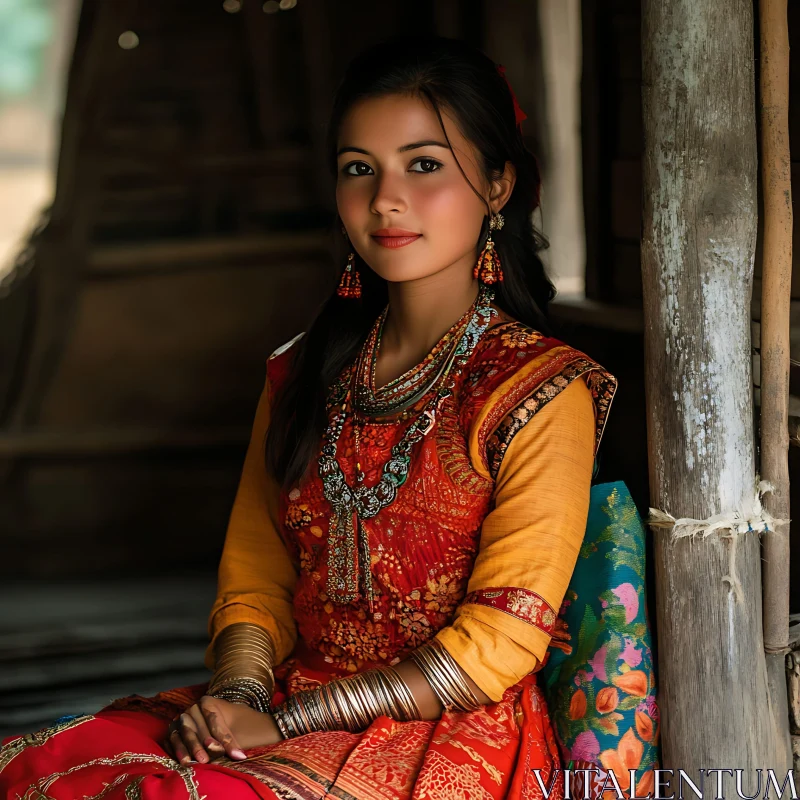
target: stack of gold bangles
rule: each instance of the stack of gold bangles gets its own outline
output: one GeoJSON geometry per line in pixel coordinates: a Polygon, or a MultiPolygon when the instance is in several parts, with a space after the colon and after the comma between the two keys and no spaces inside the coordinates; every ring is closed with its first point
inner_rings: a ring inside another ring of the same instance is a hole
{"type": "MultiPolygon", "coordinates": [[[[356,732],[366,729],[375,718],[384,715],[400,721],[419,719],[421,715],[412,693],[393,667],[380,667],[346,678],[331,682],[317,689],[295,693],[281,705],[272,709],[272,714],[283,737],[289,738],[320,730],[345,730],[356,732]]],[[[411,656],[445,708],[467,711],[478,708],[480,704],[451,656],[435,639],[416,650],[411,656]]]]}
{"type": "Polygon", "coordinates": [[[216,669],[206,694],[232,702],[246,704],[261,712],[269,711],[274,684],[273,669],[275,658],[275,647],[270,634],[258,625],[247,623],[236,623],[223,629],[218,636],[214,646],[216,669]]]}

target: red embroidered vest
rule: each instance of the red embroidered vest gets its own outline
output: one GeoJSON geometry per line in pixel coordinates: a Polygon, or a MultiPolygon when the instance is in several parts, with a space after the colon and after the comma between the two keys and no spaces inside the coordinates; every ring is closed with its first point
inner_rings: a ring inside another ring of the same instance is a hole
{"type": "MultiPolygon", "coordinates": [[[[334,604],[326,593],[328,528],[331,511],[314,463],[300,485],[281,496],[282,535],[299,573],[294,600],[294,614],[299,634],[298,652],[305,663],[328,673],[354,672],[372,664],[397,663],[450,622],[459,603],[485,604],[517,615],[551,633],[556,611],[521,598],[483,591],[464,596],[479,544],[482,521],[491,508],[494,482],[506,451],[516,434],[536,412],[574,380],[583,376],[592,393],[596,412],[596,448],[600,441],[617,380],[583,353],[514,321],[497,324],[485,333],[459,379],[451,397],[443,403],[434,430],[413,448],[409,476],[392,504],[362,523],[368,531],[375,602],[371,613],[363,597],[345,605],[334,604]],[[481,414],[492,393],[520,369],[526,374],[485,413],[481,414]],[[475,469],[467,445],[477,419],[481,472],[475,469]]],[[[361,427],[361,459],[367,485],[375,484],[391,450],[409,423],[371,422],[361,427]]],[[[354,485],[353,429],[348,419],[338,443],[338,459],[349,485],[354,485]]],[[[287,373],[294,347],[272,357],[267,366],[273,397],[287,373]]],[[[331,392],[349,379],[351,366],[340,377],[331,392]]]]}

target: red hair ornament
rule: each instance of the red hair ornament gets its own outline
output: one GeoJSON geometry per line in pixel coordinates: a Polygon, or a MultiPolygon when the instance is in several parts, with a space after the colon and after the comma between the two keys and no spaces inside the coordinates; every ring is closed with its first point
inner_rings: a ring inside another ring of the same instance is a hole
{"type": "Polygon", "coordinates": [[[497,71],[505,82],[511,95],[513,103],[515,116],[515,124],[519,127],[524,120],[527,119],[527,115],[521,108],[514,92],[506,75],[506,68],[502,65],[497,64],[496,67],[497,71]]]}
{"type": "MultiPolygon", "coordinates": [[[[514,92],[506,75],[506,68],[502,65],[496,64],[496,69],[505,82],[507,86],[512,98],[515,116],[515,123],[521,134],[521,122],[527,119],[527,115],[521,108],[514,92]]],[[[539,163],[535,155],[532,156],[536,164],[537,182],[537,188],[532,207],[532,211],[539,207],[541,187],[539,163]]]]}

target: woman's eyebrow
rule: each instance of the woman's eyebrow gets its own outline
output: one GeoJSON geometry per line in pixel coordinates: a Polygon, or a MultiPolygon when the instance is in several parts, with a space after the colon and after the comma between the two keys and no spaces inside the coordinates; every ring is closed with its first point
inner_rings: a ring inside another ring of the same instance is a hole
{"type": "MultiPolygon", "coordinates": [[[[404,145],[398,148],[398,152],[404,152],[428,146],[432,146],[441,147],[446,149],[450,149],[449,145],[435,140],[423,140],[404,145]]],[[[353,146],[346,146],[339,149],[337,153],[337,157],[346,152],[354,152],[367,155],[371,155],[366,149],[353,146]]]]}

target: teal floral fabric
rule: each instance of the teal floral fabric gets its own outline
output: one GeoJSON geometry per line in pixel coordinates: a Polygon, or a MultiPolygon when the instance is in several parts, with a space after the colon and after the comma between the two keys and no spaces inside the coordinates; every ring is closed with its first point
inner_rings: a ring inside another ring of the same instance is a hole
{"type": "MultiPolygon", "coordinates": [[[[561,608],[549,651],[537,678],[547,698],[548,707],[562,753],[565,767],[598,769],[593,785],[602,784],[610,768],[626,795],[631,791],[629,770],[636,769],[636,794],[641,796],[652,790],[653,770],[659,766],[659,714],[656,698],[656,683],[645,589],[645,527],[624,481],[593,485],[586,533],[573,576],[561,608]]],[[[613,786],[609,777],[606,788],[613,786]]]]}

